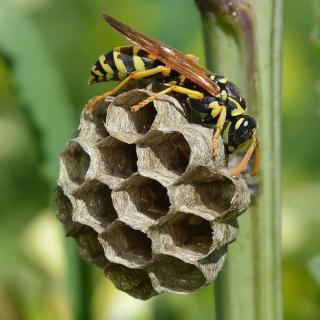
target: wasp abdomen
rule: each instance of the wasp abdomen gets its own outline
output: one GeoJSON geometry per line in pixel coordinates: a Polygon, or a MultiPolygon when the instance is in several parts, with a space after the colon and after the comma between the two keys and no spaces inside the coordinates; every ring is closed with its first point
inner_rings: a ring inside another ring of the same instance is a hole
{"type": "Polygon", "coordinates": [[[151,69],[163,64],[158,60],[147,52],[142,50],[135,46],[125,46],[121,47],[118,47],[107,53],[100,56],[97,62],[92,66],[91,71],[91,76],[89,80],[89,84],[100,82],[112,80],[118,81],[123,79],[135,71],[142,71],[151,69]]]}

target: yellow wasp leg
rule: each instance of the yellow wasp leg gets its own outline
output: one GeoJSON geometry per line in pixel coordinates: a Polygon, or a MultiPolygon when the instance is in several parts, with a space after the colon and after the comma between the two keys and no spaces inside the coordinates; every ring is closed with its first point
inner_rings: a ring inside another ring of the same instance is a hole
{"type": "MultiPolygon", "coordinates": [[[[229,173],[230,176],[236,176],[240,174],[246,167],[250,159],[257,144],[257,138],[254,136],[251,144],[243,158],[237,167],[235,168],[230,172],[229,173]]],[[[251,174],[252,176],[253,174],[253,170],[251,174]]]]}
{"type": "Polygon", "coordinates": [[[258,142],[257,142],[255,150],[256,150],[255,152],[253,164],[252,170],[250,174],[252,176],[254,176],[258,174],[260,167],[260,148],[258,142]]]}
{"type": "Polygon", "coordinates": [[[138,71],[132,72],[129,76],[124,79],[115,87],[112,90],[108,91],[101,95],[97,96],[88,103],[86,104],[85,108],[88,110],[92,109],[92,108],[95,104],[109,96],[113,95],[116,93],[123,87],[131,80],[136,80],[140,79],[160,73],[161,73],[165,76],[169,74],[171,69],[165,66],[160,66],[155,68],[147,70],[142,71],[138,71]]]}
{"type": "Polygon", "coordinates": [[[217,152],[217,149],[218,145],[217,144],[219,135],[220,135],[225,123],[226,117],[226,107],[224,106],[220,106],[214,108],[211,113],[213,117],[215,117],[219,115],[215,129],[212,139],[212,155],[215,156],[216,156],[217,152]]]}
{"type": "Polygon", "coordinates": [[[132,111],[137,111],[156,99],[163,95],[164,95],[170,92],[176,92],[181,93],[186,95],[190,98],[197,99],[202,99],[204,98],[204,94],[198,91],[193,90],[185,88],[181,86],[175,85],[170,85],[168,88],[161,91],[153,95],[133,106],[131,108],[132,111]]]}

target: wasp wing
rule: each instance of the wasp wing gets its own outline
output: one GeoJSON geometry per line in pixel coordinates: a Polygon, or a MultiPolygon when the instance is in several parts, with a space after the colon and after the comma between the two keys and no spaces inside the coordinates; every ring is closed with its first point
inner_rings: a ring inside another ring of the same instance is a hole
{"type": "Polygon", "coordinates": [[[137,46],[155,56],[159,60],[171,69],[176,71],[204,89],[209,93],[214,96],[219,93],[219,88],[208,76],[209,72],[177,50],[159,41],[151,39],[151,38],[136,31],[113,18],[104,12],[102,17],[118,32],[132,43],[137,46]]]}

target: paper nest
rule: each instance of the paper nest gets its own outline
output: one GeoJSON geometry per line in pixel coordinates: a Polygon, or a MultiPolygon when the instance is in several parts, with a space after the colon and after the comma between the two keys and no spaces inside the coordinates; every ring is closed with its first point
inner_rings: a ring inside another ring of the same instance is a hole
{"type": "Polygon", "coordinates": [[[212,129],[188,122],[182,105],[172,96],[165,96],[137,112],[130,111],[130,107],[153,93],[149,90],[134,89],[96,105],[91,111],[83,110],[77,137],[71,139],[60,157],[60,171],[56,196],[57,216],[64,225],[67,235],[75,238],[81,255],[85,260],[101,268],[116,287],[139,299],[147,299],[163,292],[188,293],[202,288],[215,280],[224,263],[228,245],[236,239],[238,231],[237,216],[248,208],[250,200],[248,189],[244,180],[230,177],[226,174],[223,141],[219,139],[219,154],[212,160],[211,151],[212,129]]]}

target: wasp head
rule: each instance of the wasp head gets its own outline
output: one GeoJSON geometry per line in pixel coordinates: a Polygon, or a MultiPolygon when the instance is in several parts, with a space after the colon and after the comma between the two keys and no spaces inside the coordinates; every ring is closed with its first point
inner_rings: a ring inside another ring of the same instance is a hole
{"type": "Polygon", "coordinates": [[[228,139],[228,152],[231,153],[242,148],[248,144],[252,139],[255,136],[257,127],[257,121],[253,116],[249,115],[242,115],[233,118],[230,124],[227,135],[228,139]]]}

